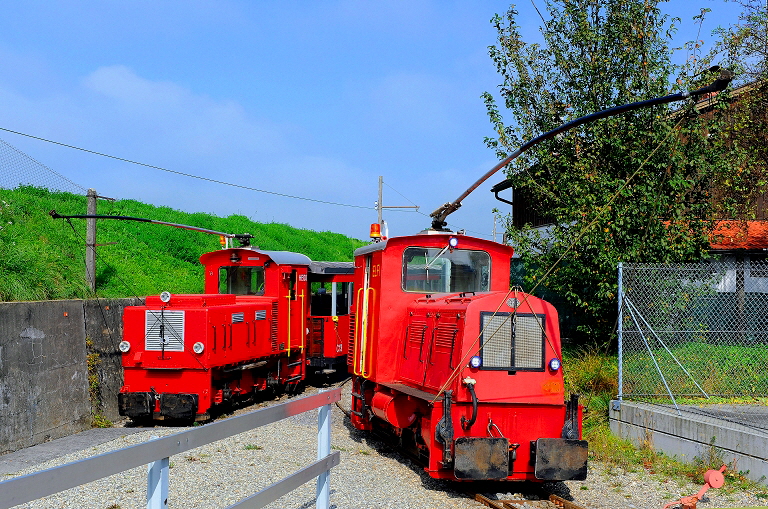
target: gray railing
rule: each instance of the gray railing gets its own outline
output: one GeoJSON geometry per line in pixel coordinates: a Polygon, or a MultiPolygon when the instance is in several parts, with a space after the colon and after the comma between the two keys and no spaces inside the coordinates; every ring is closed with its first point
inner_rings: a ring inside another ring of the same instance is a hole
{"type": "Polygon", "coordinates": [[[168,477],[170,456],[182,453],[319,407],[318,432],[318,460],[286,478],[271,485],[257,493],[241,500],[227,508],[260,508],[274,501],[314,478],[318,478],[316,507],[328,509],[329,505],[329,470],[339,464],[339,452],[330,453],[330,435],[331,404],[340,400],[341,390],[336,388],[210,424],[64,465],[0,482],[0,509],[5,509],[47,496],[143,465],[150,464],[148,476],[147,509],[168,508],[168,477]]]}

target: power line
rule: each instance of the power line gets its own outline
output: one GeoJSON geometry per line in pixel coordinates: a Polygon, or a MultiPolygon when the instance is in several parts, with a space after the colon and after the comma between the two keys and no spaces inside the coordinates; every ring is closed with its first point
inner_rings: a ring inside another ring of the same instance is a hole
{"type": "Polygon", "coordinates": [[[57,145],[108,158],[170,173],[191,178],[233,187],[272,195],[301,200],[331,205],[363,209],[373,209],[373,207],[362,206],[328,201],[291,195],[272,191],[265,190],[219,180],[186,173],[132,160],[103,153],[28,134],[1,127],[0,130],[57,145]]]}

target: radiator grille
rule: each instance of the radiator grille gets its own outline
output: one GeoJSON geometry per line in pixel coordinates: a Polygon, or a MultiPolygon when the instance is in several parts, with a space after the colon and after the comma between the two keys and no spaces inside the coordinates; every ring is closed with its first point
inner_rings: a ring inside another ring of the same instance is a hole
{"type": "Polygon", "coordinates": [[[542,316],[528,314],[496,313],[481,313],[482,345],[481,354],[483,362],[483,368],[490,369],[521,370],[544,370],[544,320],[542,316]]]}
{"type": "Polygon", "coordinates": [[[185,311],[171,311],[147,310],[145,314],[145,350],[184,351],[184,331],[185,311]]]}

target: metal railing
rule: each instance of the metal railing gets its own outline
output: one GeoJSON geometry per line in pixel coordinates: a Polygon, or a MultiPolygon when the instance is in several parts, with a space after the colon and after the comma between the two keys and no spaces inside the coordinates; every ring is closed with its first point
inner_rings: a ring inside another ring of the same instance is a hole
{"type": "Polygon", "coordinates": [[[309,481],[317,477],[317,490],[316,507],[328,509],[330,489],[329,482],[330,469],[338,465],[341,454],[337,451],[331,454],[331,404],[341,400],[341,389],[336,388],[209,424],[161,438],[155,438],[143,443],[5,481],[0,483],[0,509],[6,509],[116,474],[149,463],[147,495],[147,509],[168,508],[169,457],[314,409],[319,407],[318,428],[318,459],[304,468],[227,508],[261,508],[309,481]]]}
{"type": "Polygon", "coordinates": [[[768,262],[726,258],[687,264],[619,264],[619,399],[673,405],[679,415],[684,411],[736,422],[768,432],[764,412],[755,413],[748,403],[765,404],[768,393],[768,311],[768,262]]]}

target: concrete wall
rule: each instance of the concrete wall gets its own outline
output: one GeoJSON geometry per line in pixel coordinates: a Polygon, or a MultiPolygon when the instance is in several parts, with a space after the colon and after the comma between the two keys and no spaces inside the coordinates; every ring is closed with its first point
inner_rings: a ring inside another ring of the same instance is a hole
{"type": "Polygon", "coordinates": [[[648,443],[656,450],[685,462],[691,462],[696,458],[708,458],[713,452],[728,464],[745,473],[746,477],[768,485],[768,435],[762,430],[728,421],[694,414],[688,412],[678,415],[674,408],[636,402],[612,401],[609,415],[611,432],[623,438],[628,439],[637,445],[648,443]]]}
{"type": "Polygon", "coordinates": [[[123,337],[123,327],[122,320],[123,310],[126,306],[143,305],[143,299],[130,298],[128,299],[104,299],[84,301],[85,334],[88,339],[87,350],[89,354],[95,355],[95,366],[98,377],[98,385],[94,410],[108,420],[113,421],[120,419],[117,404],[117,395],[123,384],[123,371],[121,363],[121,355],[117,348],[123,337]]]}
{"type": "Polygon", "coordinates": [[[89,394],[86,337],[90,336],[99,378],[98,398],[102,403],[94,410],[109,419],[117,419],[116,395],[122,383],[122,371],[117,346],[122,336],[122,310],[124,306],[141,302],[135,299],[115,300],[86,301],[78,300],[34,302],[0,302],[0,454],[13,451],[79,432],[91,426],[92,410],[89,394]]]}

